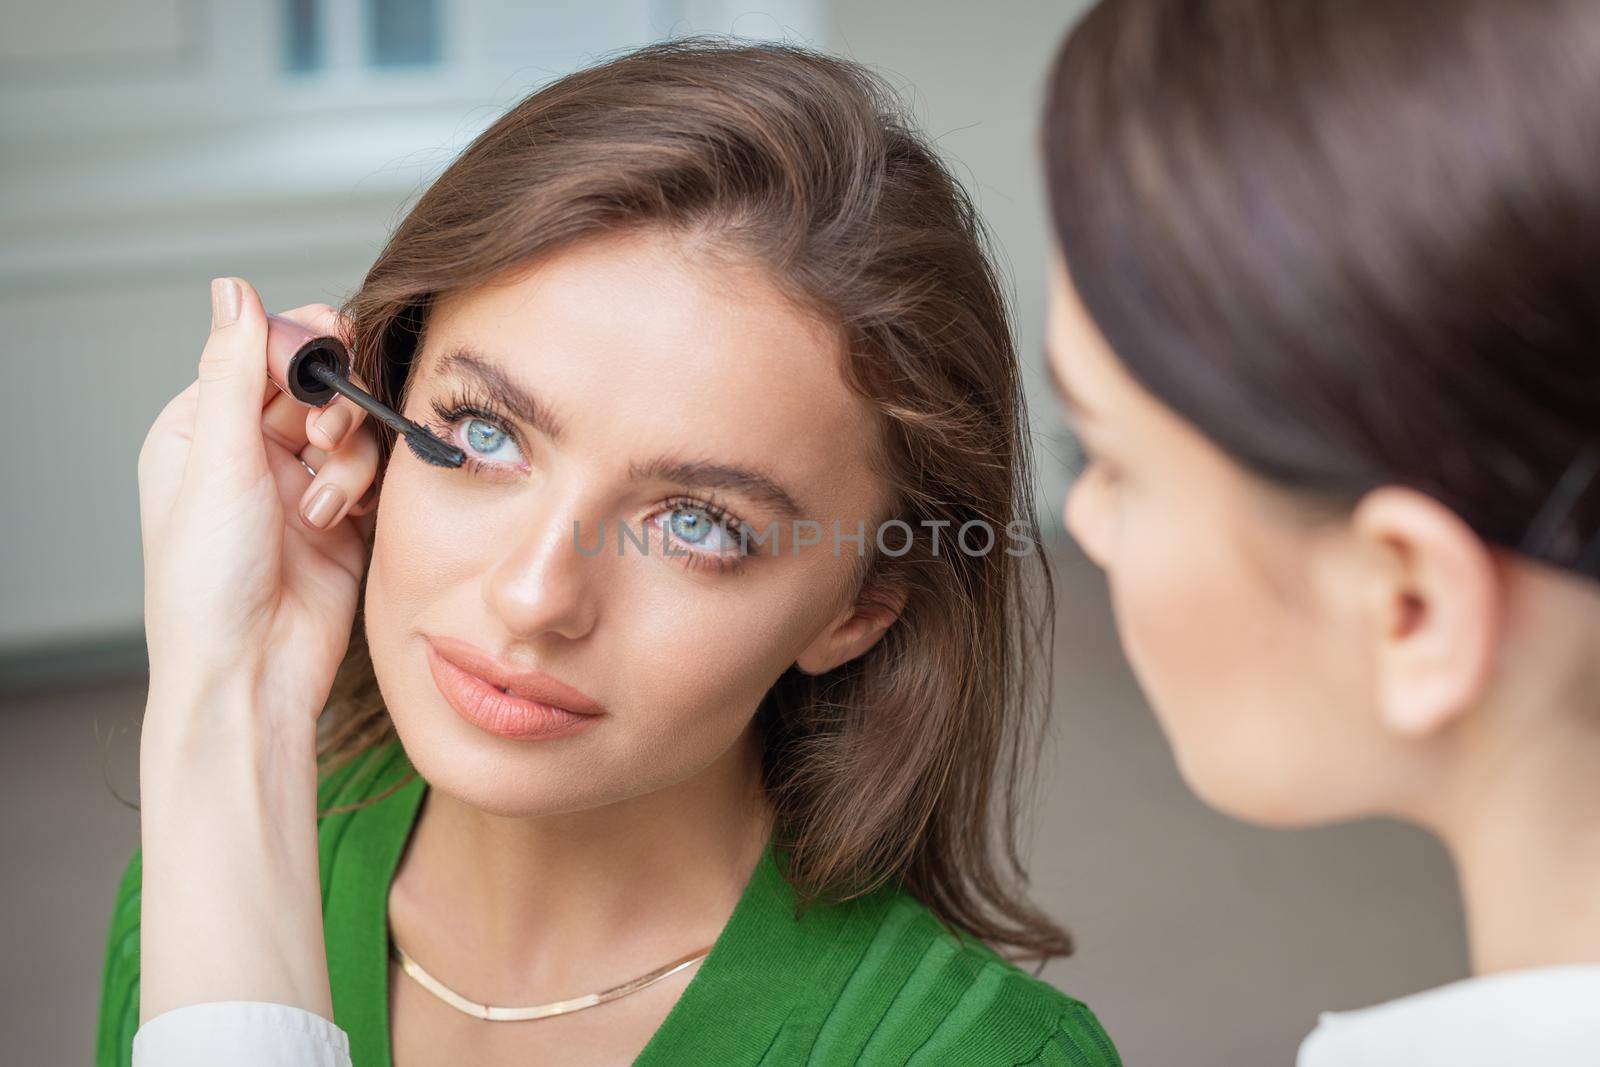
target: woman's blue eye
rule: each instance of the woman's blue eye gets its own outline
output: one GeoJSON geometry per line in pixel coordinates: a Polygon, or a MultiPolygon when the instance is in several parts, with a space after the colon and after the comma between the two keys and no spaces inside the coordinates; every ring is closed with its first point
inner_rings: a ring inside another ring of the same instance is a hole
{"type": "Polygon", "coordinates": [[[478,453],[503,462],[514,463],[520,461],[520,453],[515,443],[507,432],[491,423],[478,418],[470,418],[466,427],[466,439],[469,448],[478,453]],[[510,458],[495,455],[507,445],[516,458],[510,458]]]}
{"type": "Polygon", "coordinates": [[[702,507],[676,506],[667,508],[662,514],[666,516],[668,531],[673,538],[692,546],[694,551],[707,555],[742,554],[737,533],[702,507]]]}

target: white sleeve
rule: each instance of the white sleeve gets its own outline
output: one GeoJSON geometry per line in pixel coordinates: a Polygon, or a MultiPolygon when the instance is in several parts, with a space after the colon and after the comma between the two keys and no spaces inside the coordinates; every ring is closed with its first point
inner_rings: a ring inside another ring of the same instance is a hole
{"type": "Polygon", "coordinates": [[[139,1026],[132,1041],[132,1067],[213,1067],[219,1063],[235,1067],[352,1067],[348,1035],[332,1021],[314,1012],[285,1004],[249,1001],[224,1001],[193,1004],[169,1010],[139,1026]]]}
{"type": "Polygon", "coordinates": [[[1321,1012],[1317,1027],[1304,1038],[1298,1050],[1296,1067],[1361,1067],[1374,1063],[1360,1043],[1361,1038],[1359,1029],[1340,1026],[1339,1013],[1321,1012]]]}

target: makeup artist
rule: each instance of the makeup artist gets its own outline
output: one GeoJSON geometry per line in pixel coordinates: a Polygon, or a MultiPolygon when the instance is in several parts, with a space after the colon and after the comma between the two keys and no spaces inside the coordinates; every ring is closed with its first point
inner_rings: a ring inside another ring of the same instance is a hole
{"type": "Polygon", "coordinates": [[[1372,816],[1400,818],[1438,835],[1455,859],[1465,899],[1473,977],[1373,1007],[1327,1013],[1300,1050],[1301,1067],[1594,1067],[1600,1054],[1600,3],[1582,0],[1104,0],[1070,34],[1050,75],[1044,131],[1046,179],[1059,250],[1052,276],[1050,359],[1088,459],[1067,497],[1065,523],[1107,577],[1122,643],[1191,787],[1213,807],[1254,823],[1301,827],[1372,816]]]}

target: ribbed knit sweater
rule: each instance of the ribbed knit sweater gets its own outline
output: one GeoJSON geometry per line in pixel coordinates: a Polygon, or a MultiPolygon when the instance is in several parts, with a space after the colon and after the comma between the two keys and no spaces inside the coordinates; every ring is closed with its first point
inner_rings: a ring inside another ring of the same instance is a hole
{"type": "MultiPolygon", "coordinates": [[[[782,853],[770,839],[723,931],[635,1063],[635,1067],[747,1067],[799,1064],[1121,1067],[1116,1052],[1088,1007],[1004,959],[976,938],[956,938],[896,880],[847,902],[813,904],[796,920],[794,892],[781,872],[782,853]]],[[[427,789],[397,741],[390,741],[327,776],[319,787],[319,811],[370,798],[404,782],[396,791],[368,806],[321,817],[318,826],[323,901],[334,1019],[349,1035],[354,1067],[390,1067],[388,890],[427,789]]],[[[136,849],[121,881],[110,925],[97,1039],[97,1067],[128,1067],[138,1022],[140,854],[136,849]]]]}

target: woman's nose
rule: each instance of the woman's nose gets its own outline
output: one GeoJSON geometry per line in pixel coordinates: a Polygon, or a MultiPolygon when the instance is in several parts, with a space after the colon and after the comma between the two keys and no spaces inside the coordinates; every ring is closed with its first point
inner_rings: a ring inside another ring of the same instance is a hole
{"type": "Polygon", "coordinates": [[[523,534],[514,543],[514,548],[487,573],[484,582],[484,601],[501,617],[510,631],[527,639],[549,632],[572,638],[582,637],[593,628],[599,598],[597,585],[603,577],[605,554],[579,551],[579,546],[593,548],[597,517],[582,514],[577,506],[546,507],[530,518],[523,534]]]}

